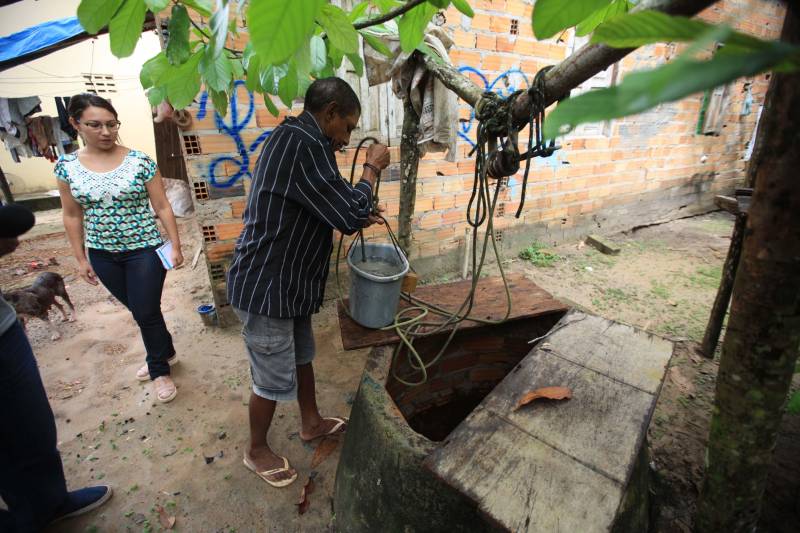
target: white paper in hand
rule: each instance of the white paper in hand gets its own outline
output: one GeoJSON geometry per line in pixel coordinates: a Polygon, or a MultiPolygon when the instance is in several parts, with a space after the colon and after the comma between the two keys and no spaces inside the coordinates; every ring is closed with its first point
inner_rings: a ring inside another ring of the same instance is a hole
{"type": "Polygon", "coordinates": [[[163,265],[165,269],[169,270],[174,268],[172,261],[172,245],[171,241],[167,241],[157,248],[156,252],[163,265]]]}

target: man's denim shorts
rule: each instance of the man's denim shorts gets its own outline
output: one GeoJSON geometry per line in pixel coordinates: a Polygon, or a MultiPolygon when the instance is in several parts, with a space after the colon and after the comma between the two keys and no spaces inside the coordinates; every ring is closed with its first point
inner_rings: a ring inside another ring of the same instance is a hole
{"type": "Polygon", "coordinates": [[[283,319],[254,314],[234,308],[243,324],[242,334],[246,345],[249,358],[254,393],[262,398],[278,401],[289,401],[297,398],[297,383],[296,366],[311,363],[315,354],[315,345],[310,316],[283,319]]]}

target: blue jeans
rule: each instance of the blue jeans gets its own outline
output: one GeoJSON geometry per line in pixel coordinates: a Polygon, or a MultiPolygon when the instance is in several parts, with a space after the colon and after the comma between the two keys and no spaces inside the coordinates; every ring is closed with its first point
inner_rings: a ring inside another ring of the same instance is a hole
{"type": "Polygon", "coordinates": [[[30,344],[21,326],[17,323],[0,336],[0,431],[0,495],[8,506],[9,511],[0,511],[0,532],[30,532],[40,530],[50,521],[66,498],[67,491],[60,454],[57,449],[56,425],[30,344]]]}
{"type": "Polygon", "coordinates": [[[136,250],[121,252],[111,252],[89,248],[88,258],[98,278],[111,293],[115,297],[130,310],[140,329],[146,352],[146,359],[151,379],[171,374],[168,359],[176,355],[171,336],[167,329],[161,309],[161,298],[166,272],[153,247],[136,250]]]}

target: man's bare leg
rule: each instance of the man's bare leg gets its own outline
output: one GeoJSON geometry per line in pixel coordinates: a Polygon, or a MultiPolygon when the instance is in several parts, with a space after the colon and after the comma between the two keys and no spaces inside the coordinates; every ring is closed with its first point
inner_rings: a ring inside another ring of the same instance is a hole
{"type": "Polygon", "coordinates": [[[310,440],[322,435],[326,434],[338,423],[334,420],[328,419],[323,419],[319,412],[316,400],[315,380],[313,367],[312,363],[296,366],[298,383],[298,400],[301,416],[301,427],[300,436],[302,440],[310,440]]]}
{"type": "MultiPolygon", "coordinates": [[[[251,392],[249,403],[250,441],[247,451],[247,456],[259,472],[284,467],[283,459],[276,455],[270,448],[267,441],[267,436],[276,408],[276,401],[263,398],[251,392]]],[[[281,472],[269,477],[275,481],[279,481],[291,478],[297,472],[291,467],[289,472],[281,472]]]]}

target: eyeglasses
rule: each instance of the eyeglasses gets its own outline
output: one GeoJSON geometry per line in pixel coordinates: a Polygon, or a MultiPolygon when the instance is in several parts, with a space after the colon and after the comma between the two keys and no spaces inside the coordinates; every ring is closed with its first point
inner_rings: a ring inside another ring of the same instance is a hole
{"type": "Polygon", "coordinates": [[[104,126],[110,131],[115,131],[119,129],[121,125],[121,121],[110,121],[105,123],[94,121],[89,121],[85,122],[77,122],[83,125],[92,130],[101,131],[104,126]]]}

